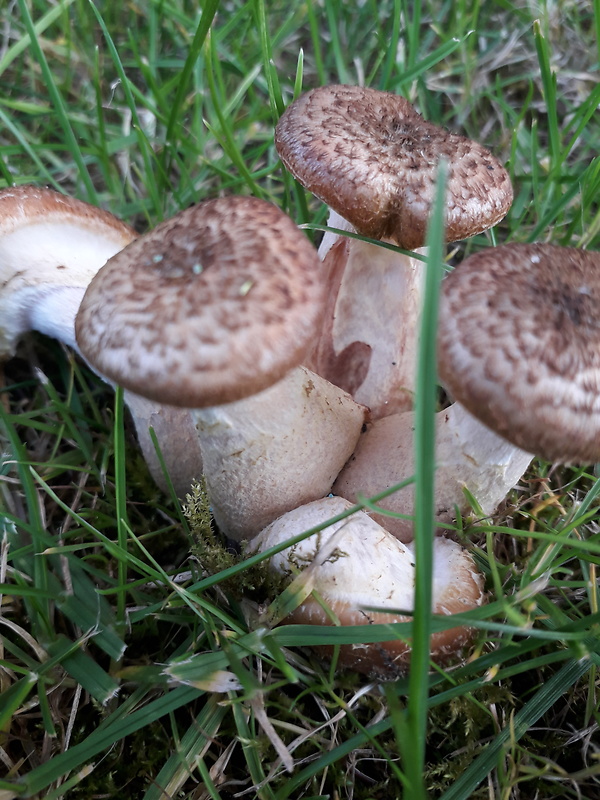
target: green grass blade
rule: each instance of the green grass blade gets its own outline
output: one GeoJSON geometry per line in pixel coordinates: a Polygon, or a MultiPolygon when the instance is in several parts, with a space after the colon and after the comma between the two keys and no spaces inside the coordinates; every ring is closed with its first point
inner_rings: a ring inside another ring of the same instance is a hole
{"type": "MultiPolygon", "coordinates": [[[[526,733],[529,727],[533,725],[590,669],[591,664],[586,658],[578,661],[571,661],[565,665],[547,681],[531,700],[515,715],[510,725],[506,726],[455,782],[452,787],[441,796],[440,800],[467,800],[476,788],[495,766],[504,746],[509,742],[516,742],[526,733]]],[[[600,658],[595,660],[600,664],[600,658]]]]}
{"type": "Polygon", "coordinates": [[[81,151],[70,121],[68,109],[56,84],[54,75],[49,66],[39,41],[36,31],[26,0],[18,0],[18,6],[30,40],[30,47],[37,60],[53,107],[62,128],[65,140],[65,144],[77,168],[78,174],[85,187],[87,195],[91,203],[97,203],[97,195],[95,187],[88,170],[88,167],[81,151]]]}
{"type": "Polygon", "coordinates": [[[429,679],[432,591],[433,540],[435,533],[433,514],[435,477],[435,417],[437,398],[437,335],[437,313],[444,255],[444,214],[447,165],[442,161],[438,170],[435,200],[427,234],[428,256],[425,293],[421,317],[415,408],[415,557],[416,565],[412,647],[405,737],[398,743],[403,752],[403,762],[412,799],[426,799],[423,778],[426,740],[429,679]]]}

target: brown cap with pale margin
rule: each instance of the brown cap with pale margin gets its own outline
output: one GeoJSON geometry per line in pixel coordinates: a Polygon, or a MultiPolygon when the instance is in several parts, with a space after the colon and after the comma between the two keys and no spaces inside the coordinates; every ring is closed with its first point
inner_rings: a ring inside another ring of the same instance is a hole
{"type": "Polygon", "coordinates": [[[509,176],[498,160],[479,144],[425,121],[404,98],[390,93],[356,86],[334,85],[312,90],[298,98],[283,114],[276,128],[275,143],[282,162],[298,181],[351,223],[359,233],[377,239],[389,238],[403,248],[413,249],[424,245],[427,223],[434,195],[438,161],[444,157],[449,165],[446,218],[446,239],[451,242],[474,235],[491,227],[505,216],[511,204],[513,195],[509,176]]]}
{"type": "Polygon", "coordinates": [[[112,258],[91,283],[76,319],[76,335],[82,353],[100,372],[125,387],[159,402],[198,408],[234,401],[266,389],[302,361],[311,345],[324,305],[324,289],[317,252],[289,217],[272,204],[250,197],[230,197],[207,201],[177,214],[112,258]]]}
{"type": "Polygon", "coordinates": [[[18,185],[0,190],[0,236],[11,233],[19,227],[38,223],[51,224],[74,222],[92,229],[102,230],[113,229],[115,239],[120,238],[127,244],[135,234],[132,228],[107,211],[77,199],[62,194],[54,190],[29,184],[18,185]]]}
{"type": "Polygon", "coordinates": [[[29,320],[30,309],[39,303],[41,299],[57,289],[69,287],[86,287],[99,268],[112,256],[135,238],[135,231],[110,213],[50,189],[31,185],[21,185],[0,190],[0,359],[10,357],[20,336],[30,329],[29,320]]]}
{"type": "Polygon", "coordinates": [[[455,398],[487,426],[519,447],[551,461],[600,462],[600,254],[545,244],[520,245],[512,244],[485,250],[468,258],[444,280],[440,316],[438,360],[440,377],[455,398]]]}

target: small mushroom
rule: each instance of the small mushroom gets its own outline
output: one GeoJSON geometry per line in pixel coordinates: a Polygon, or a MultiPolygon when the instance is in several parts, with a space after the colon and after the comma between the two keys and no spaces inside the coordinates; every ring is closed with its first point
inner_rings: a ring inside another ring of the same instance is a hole
{"type": "MultiPolygon", "coordinates": [[[[35,330],[57,339],[78,352],[74,329],[75,317],[87,285],[106,262],[138,236],[132,228],[108,212],[50,189],[31,185],[21,185],[0,190],[0,363],[12,356],[18,342],[26,332],[35,330]]],[[[190,484],[190,474],[200,476],[202,469],[193,423],[185,411],[156,404],[127,392],[125,398],[131,413],[146,462],[157,483],[164,488],[164,477],[148,430],[149,424],[154,427],[168,469],[178,492],[186,492],[190,484]],[[186,484],[179,482],[182,465],[186,467],[186,484]]]]}
{"type": "Polygon", "coordinates": [[[132,241],[136,235],[135,231],[112,214],[49,189],[28,185],[5,188],[0,195],[0,360],[13,355],[17,343],[24,333],[34,330],[50,335],[74,348],[73,322],[82,296],[81,289],[86,287],[101,266],[113,255],[132,241]]]}
{"type": "MultiPolygon", "coordinates": [[[[507,494],[518,482],[532,460],[532,455],[510,444],[476,419],[460,404],[456,402],[437,413],[435,419],[435,518],[441,534],[445,524],[451,524],[459,514],[468,514],[471,510],[469,495],[473,496],[484,517],[493,514],[507,494]]],[[[331,488],[333,492],[356,503],[360,495],[370,497],[386,489],[410,479],[415,474],[414,431],[414,412],[403,412],[380,419],[367,425],[353,454],[331,488]]],[[[414,484],[410,484],[379,501],[378,506],[400,516],[373,513],[373,518],[404,543],[414,539],[414,484]]]]}
{"type": "MultiPolygon", "coordinates": [[[[453,242],[488,229],[505,215],[513,199],[509,176],[501,165],[483,146],[425,121],[403,97],[363,87],[334,85],[311,90],[292,103],[282,116],[276,128],[275,143],[282,162],[299,181],[334,210],[329,223],[407,249],[422,248],[434,194],[437,166],[442,157],[448,161],[446,239],[453,242]]],[[[421,303],[423,270],[417,259],[356,240],[325,238],[321,251],[329,277],[331,297],[320,344],[311,364],[316,371],[352,392],[356,400],[370,407],[374,418],[411,408],[414,388],[417,317],[421,303]]]]}
{"type": "Polygon", "coordinates": [[[514,445],[547,459],[565,462],[600,462],[600,253],[543,244],[511,244],[485,250],[468,258],[444,281],[440,311],[439,348],[439,370],[441,379],[453,396],[484,424],[514,445]]]}
{"type": "MultiPolygon", "coordinates": [[[[408,621],[414,602],[414,555],[410,548],[400,542],[365,513],[359,511],[272,557],[270,567],[282,575],[300,574],[302,597],[311,592],[285,620],[289,623],[331,625],[333,616],[342,625],[383,624],[408,621]]],[[[448,615],[472,609],[484,603],[483,580],[467,551],[447,538],[436,537],[432,603],[434,613],[448,615]]],[[[410,641],[393,637],[384,642],[340,646],[339,662],[344,666],[389,679],[405,672],[410,659],[410,641]]],[[[269,525],[251,544],[259,551],[264,551],[318,525],[351,508],[351,503],[339,497],[329,497],[290,511],[269,525]]],[[[471,639],[472,631],[463,626],[432,634],[431,643],[431,658],[442,663],[455,658],[471,639]]],[[[332,646],[316,648],[324,655],[331,655],[332,646]]]]}
{"type": "Polygon", "coordinates": [[[318,255],[305,236],[284,213],[270,203],[250,197],[230,197],[207,201],[182,212],[139,239],[109,261],[89,285],[76,320],[77,341],[86,358],[111,379],[151,399],[194,409],[208,490],[216,520],[226,534],[236,539],[249,538],[282,512],[328,492],[335,477],[356,445],[366,410],[327,381],[298,368],[311,345],[323,311],[324,292],[318,255]]]}

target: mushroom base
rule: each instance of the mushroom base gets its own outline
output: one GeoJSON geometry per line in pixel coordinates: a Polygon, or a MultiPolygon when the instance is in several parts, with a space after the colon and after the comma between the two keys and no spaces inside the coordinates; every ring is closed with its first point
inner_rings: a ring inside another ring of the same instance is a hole
{"type": "MultiPolygon", "coordinates": [[[[264,550],[321,524],[323,530],[274,556],[269,564],[275,572],[295,578],[291,593],[297,596],[300,603],[283,621],[298,624],[333,625],[332,618],[341,625],[389,624],[409,621],[414,604],[415,563],[411,547],[401,543],[362,511],[328,525],[328,519],[352,508],[352,504],[339,497],[330,497],[306,505],[285,514],[262,531],[255,540],[257,549],[264,550]]],[[[432,609],[434,614],[449,615],[470,610],[484,603],[483,579],[466,550],[447,538],[435,537],[432,609]]],[[[391,638],[385,642],[346,644],[339,646],[339,663],[367,674],[390,680],[405,672],[410,662],[410,641],[395,636],[390,631],[391,638]]],[[[434,634],[431,640],[431,658],[439,663],[446,663],[457,657],[472,638],[472,631],[466,627],[454,628],[434,634]]],[[[315,648],[321,655],[332,656],[334,643],[315,648]]]]}

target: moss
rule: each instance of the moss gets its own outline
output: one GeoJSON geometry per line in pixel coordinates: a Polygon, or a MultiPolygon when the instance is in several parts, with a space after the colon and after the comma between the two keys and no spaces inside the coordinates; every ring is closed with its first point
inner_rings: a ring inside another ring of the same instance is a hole
{"type": "MultiPolygon", "coordinates": [[[[215,575],[241,563],[249,556],[253,554],[252,544],[244,541],[237,546],[228,543],[223,535],[214,528],[204,479],[194,482],[182,508],[183,512],[188,522],[193,539],[192,553],[200,565],[205,575],[215,575]]],[[[268,560],[249,566],[231,578],[224,578],[219,584],[220,588],[238,600],[244,597],[263,600],[268,597],[272,597],[281,591],[290,580],[285,577],[279,576],[269,569],[268,560]]]]}

